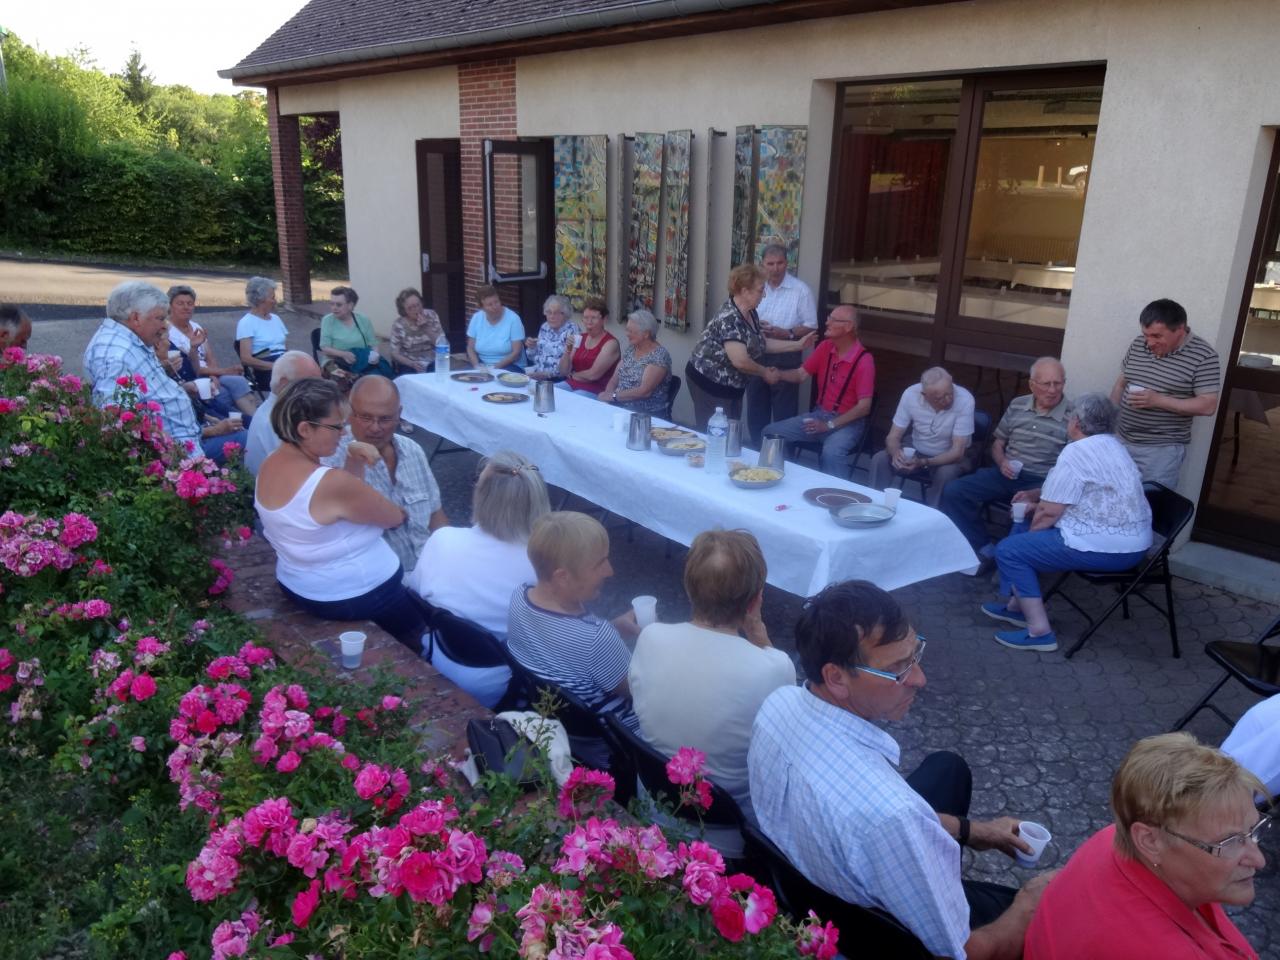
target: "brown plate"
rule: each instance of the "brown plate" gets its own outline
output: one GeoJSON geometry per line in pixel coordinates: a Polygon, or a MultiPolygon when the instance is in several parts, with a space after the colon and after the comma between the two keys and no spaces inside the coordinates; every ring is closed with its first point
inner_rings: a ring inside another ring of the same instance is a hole
{"type": "Polygon", "coordinates": [[[481,383],[491,381],[495,378],[492,374],[475,371],[467,371],[459,373],[451,374],[451,379],[457,381],[467,383],[481,383]]]}
{"type": "Polygon", "coordinates": [[[803,492],[803,497],[809,503],[830,510],[853,503],[871,503],[870,497],[853,491],[837,488],[813,488],[803,492]]]}
{"type": "Polygon", "coordinates": [[[522,393],[499,391],[494,391],[482,395],[482,399],[487,402],[499,404],[512,404],[530,400],[530,395],[527,393],[522,393]]]}

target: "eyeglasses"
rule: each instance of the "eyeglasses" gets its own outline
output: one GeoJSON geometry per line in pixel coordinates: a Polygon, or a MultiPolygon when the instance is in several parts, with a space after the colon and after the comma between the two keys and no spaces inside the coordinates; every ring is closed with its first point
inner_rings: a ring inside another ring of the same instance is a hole
{"type": "Polygon", "coordinates": [[[353,418],[358,420],[365,424],[381,427],[392,425],[398,422],[401,418],[398,416],[375,416],[352,412],[353,418]]]}
{"type": "Polygon", "coordinates": [[[1065,385],[1065,380],[1059,380],[1047,381],[1032,379],[1029,382],[1037,386],[1049,389],[1062,389],[1065,385]]]}
{"type": "Polygon", "coordinates": [[[1247,841],[1259,845],[1261,836],[1272,824],[1274,816],[1269,814],[1262,817],[1250,831],[1231,836],[1217,843],[1210,843],[1186,836],[1162,825],[1163,830],[1173,836],[1198,848],[1215,857],[1232,858],[1240,856],[1243,852],[1247,841]]]}
{"type": "Polygon", "coordinates": [[[342,425],[336,425],[313,420],[308,420],[306,422],[316,426],[325,428],[333,431],[339,433],[343,432],[344,426],[342,425]]]}
{"type": "Polygon", "coordinates": [[[890,680],[899,685],[904,683],[914,667],[919,664],[924,654],[927,643],[925,638],[917,634],[916,638],[919,642],[918,646],[904,669],[896,673],[859,665],[853,665],[854,669],[868,674],[890,680]]]}

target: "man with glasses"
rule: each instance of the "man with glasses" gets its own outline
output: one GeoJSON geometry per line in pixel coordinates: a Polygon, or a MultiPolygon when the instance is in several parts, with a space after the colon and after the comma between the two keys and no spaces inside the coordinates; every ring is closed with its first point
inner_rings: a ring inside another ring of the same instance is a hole
{"type": "Polygon", "coordinates": [[[766,699],[756,717],[748,758],[751,798],[761,828],[805,877],[826,891],[850,903],[885,910],[909,929],[934,956],[984,958],[1019,956],[1022,939],[1047,877],[1034,878],[1022,891],[961,879],[961,846],[1013,854],[1031,851],[1018,836],[1018,820],[1007,816],[988,821],[967,819],[973,782],[966,762],[954,753],[932,753],[905,779],[897,770],[900,747],[878,724],[903,719],[926,681],[920,662],[927,646],[891,595],[864,580],[831,585],[808,601],[795,628],[796,649],[808,681],[804,687],[779,688],[766,699]]]}
{"type": "Polygon", "coordinates": [[[350,410],[349,433],[344,435],[330,465],[341,467],[345,465],[353,443],[367,444],[376,451],[377,459],[363,471],[363,480],[403,510],[407,518],[403,525],[385,531],[383,537],[399,558],[407,575],[415,566],[423,545],[433,531],[450,523],[443,509],[440,492],[422,447],[398,433],[401,414],[400,394],[393,381],[379,375],[367,375],[356,381],[349,396],[350,410]]]}
{"type": "Polygon", "coordinates": [[[1067,417],[1071,407],[1064,395],[1066,377],[1063,365],[1053,357],[1041,357],[1031,366],[1029,378],[1030,394],[1013,399],[995,430],[990,455],[995,465],[982,468],[947,484],[941,497],[941,507],[984,561],[978,572],[989,572],[994,565],[995,545],[987,532],[982,511],[988,503],[1011,499],[1015,493],[1041,486],[1067,442],[1067,417]]]}

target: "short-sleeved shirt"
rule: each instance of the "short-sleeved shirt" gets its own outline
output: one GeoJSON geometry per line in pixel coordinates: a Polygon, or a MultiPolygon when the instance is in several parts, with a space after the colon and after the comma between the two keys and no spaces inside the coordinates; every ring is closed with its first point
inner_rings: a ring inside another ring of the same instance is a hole
{"type": "Polygon", "coordinates": [[[995,430],[995,437],[1005,442],[1005,456],[1021,461],[1026,475],[1045,477],[1057,460],[1058,456],[1067,443],[1067,420],[1071,407],[1065,398],[1045,414],[1036,410],[1034,397],[1029,394],[1014,399],[1005,412],[995,430]]]}
{"type": "Polygon", "coordinates": [[[369,319],[365,315],[357,313],[353,314],[353,322],[348,326],[334,314],[330,313],[322,317],[320,328],[320,346],[347,351],[376,348],[377,340],[375,332],[369,319]]]}
{"type": "Polygon", "coordinates": [[[1151,511],[1143,489],[1140,472],[1123,444],[1111,434],[1099,434],[1068,443],[1045,479],[1041,492],[1041,500],[1068,505],[1056,523],[1067,547],[1077,550],[1107,553],[1128,553],[1146,550],[1152,544],[1151,511]]]}
{"type": "Polygon", "coordinates": [[[859,400],[874,395],[875,370],[874,358],[860,342],[856,342],[842,354],[837,354],[834,341],[824,339],[802,365],[816,381],[817,406],[826,411],[842,414],[851,409],[859,400]]]}
{"type": "MultiPolygon", "coordinates": [[[[1131,342],[1122,363],[1122,374],[1127,384],[1141,386],[1178,399],[1185,399],[1220,392],[1220,367],[1218,355],[1206,340],[1194,334],[1188,335],[1181,345],[1164,357],[1157,357],[1148,347],[1141,333],[1131,342]]],[[[1134,444],[1188,444],[1193,416],[1164,410],[1132,408],[1121,401],[1118,433],[1124,441],[1134,444]]]]}
{"type": "Polygon", "coordinates": [[[776,287],[771,287],[766,281],[763,300],[756,310],[761,322],[781,329],[792,330],[798,325],[816,329],[818,324],[816,306],[812,293],[807,284],[790,274],[785,274],[781,283],[776,287]]]}
{"type": "Polygon", "coordinates": [[[938,456],[950,450],[954,437],[966,437],[966,447],[973,436],[975,403],[972,393],[962,386],[953,385],[953,403],[946,409],[938,412],[924,397],[922,384],[916,383],[907,388],[902,395],[892,421],[894,426],[911,432],[912,443],[918,454],[928,457],[938,456]]]}
{"type": "Polygon", "coordinates": [[[522,342],[525,338],[525,331],[520,317],[509,308],[504,308],[504,314],[496,324],[490,322],[483,310],[477,311],[470,319],[467,330],[467,337],[475,339],[475,350],[481,362],[487,365],[496,365],[512,353],[512,342],[522,342]]]}
{"type": "Polygon", "coordinates": [[[412,324],[404,317],[397,317],[393,323],[390,334],[390,344],[392,351],[419,363],[425,363],[434,359],[435,345],[443,331],[438,314],[434,311],[424,307],[421,313],[417,324],[412,324]]]}
{"type": "Polygon", "coordinates": [[[619,402],[619,406],[634,412],[647,413],[663,413],[667,408],[667,387],[671,373],[672,359],[667,349],[659,343],[647,354],[642,357],[637,356],[633,347],[628,343],[624,350],[619,368],[617,387],[619,391],[634,389],[640,386],[647,366],[654,365],[664,368],[664,375],[649,396],[619,402]]]}
{"type": "Polygon", "coordinates": [[[746,376],[733,365],[724,347],[727,342],[740,342],[754,361],[765,353],[765,341],[754,312],[751,317],[744,316],[733,301],[729,298],[708,323],[692,352],[690,366],[698,374],[715,384],[738,391],[745,389],[746,376]]]}
{"type": "Polygon", "coordinates": [[[405,578],[405,585],[433,605],[472,621],[501,640],[506,638],[511,592],[522,583],[532,581],[536,576],[527,555],[527,544],[522,541],[511,542],[500,540],[478,526],[466,527],[446,526],[434,532],[423,547],[413,571],[405,578]]]}
{"type": "Polygon", "coordinates": [[[937,814],[898,772],[899,746],[888,733],[850,712],[825,701],[804,687],[782,687],[768,696],[756,716],[748,757],[750,791],[759,826],[808,880],[847,902],[883,909],[904,924],[936,956],[964,958],[969,933],[969,909],[961,882],[960,846],[943,828],[937,814]]]}
{"type": "Polygon", "coordinates": [[[1115,825],[1103,829],[1082,844],[1045,889],[1026,933],[1023,957],[1027,960],[1129,960],[1133,958],[1159,958],[1165,960],[1256,960],[1257,954],[1217,903],[1208,903],[1193,911],[1156,875],[1141,863],[1122,855],[1115,847],[1115,825]]]}
{"type": "Polygon", "coordinates": [[[638,722],[627,703],[613,694],[627,675],[631,654],[616,628],[609,622],[593,614],[570,615],[548,610],[537,605],[529,598],[530,585],[526,584],[516,589],[510,599],[507,640],[509,652],[522,665],[538,677],[550,681],[572,693],[597,712],[616,712],[624,722],[638,731],[638,722]]]}
{"type": "Polygon", "coordinates": [[[1276,694],[1249,709],[1238,721],[1221,746],[1222,751],[1233,757],[1244,767],[1256,775],[1273,795],[1280,793],[1280,694],[1276,694]]]}
{"type": "Polygon", "coordinates": [[[580,331],[573,322],[566,320],[557,328],[552,328],[548,322],[544,322],[539,329],[536,340],[536,345],[529,353],[530,365],[526,368],[535,372],[554,375],[559,373],[561,359],[565,351],[568,338],[572,335],[579,335],[580,331]]]}
{"type": "Polygon", "coordinates": [[[285,352],[288,332],[284,323],[277,315],[271,314],[265,319],[251,313],[247,313],[238,321],[235,336],[237,340],[252,339],[251,354],[256,355],[263,353],[276,354],[285,352]]]}

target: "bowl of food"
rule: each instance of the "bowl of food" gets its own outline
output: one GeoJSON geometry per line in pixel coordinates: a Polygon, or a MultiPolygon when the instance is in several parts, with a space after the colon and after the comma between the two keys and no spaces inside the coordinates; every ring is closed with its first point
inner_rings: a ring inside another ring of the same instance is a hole
{"type": "Polygon", "coordinates": [[[663,454],[670,456],[686,456],[691,453],[703,453],[706,448],[706,442],[696,437],[682,437],[659,443],[658,448],[663,454]]]}
{"type": "Polygon", "coordinates": [[[693,468],[702,468],[705,464],[705,457],[703,453],[699,452],[691,452],[686,455],[686,461],[687,465],[693,468]]]}
{"type": "Polygon", "coordinates": [[[525,374],[508,371],[498,375],[497,380],[505,385],[517,387],[525,386],[530,383],[530,378],[525,374]]]}
{"type": "Polygon", "coordinates": [[[728,476],[733,484],[743,489],[763,489],[775,486],[783,480],[783,473],[777,469],[766,467],[748,467],[733,469],[728,476]]]}
{"type": "Polygon", "coordinates": [[[830,514],[833,520],[840,526],[856,529],[880,525],[892,519],[897,511],[882,504],[868,503],[850,503],[831,510],[830,514]]]}

